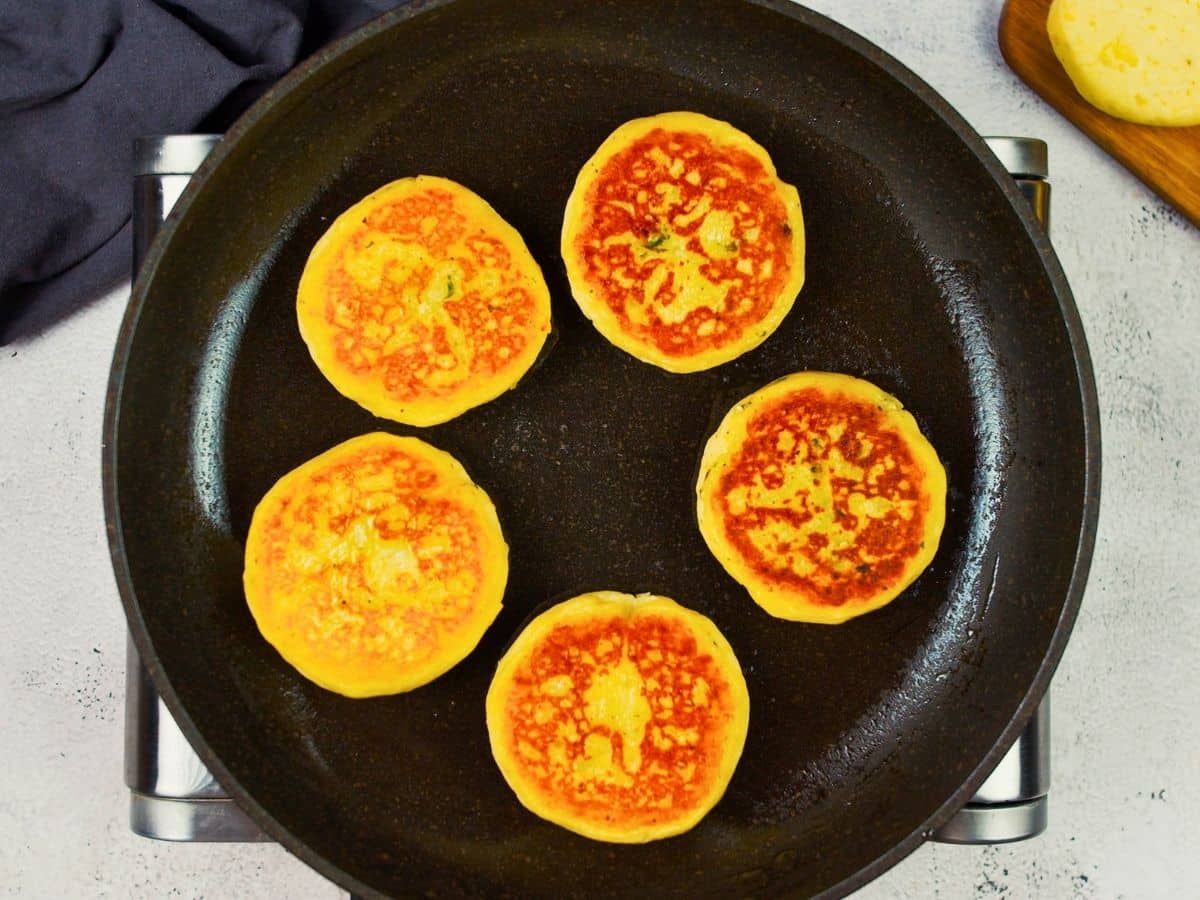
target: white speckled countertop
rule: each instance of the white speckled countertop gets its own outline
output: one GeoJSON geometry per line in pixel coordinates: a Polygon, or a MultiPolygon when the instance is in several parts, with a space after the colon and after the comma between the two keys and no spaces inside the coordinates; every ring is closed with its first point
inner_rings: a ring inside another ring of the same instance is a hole
{"type": "MultiPolygon", "coordinates": [[[[1002,0],[824,0],[811,4],[890,51],[942,93],[982,133],[1038,135],[1050,144],[1055,244],[1073,287],[1090,343],[1102,402],[1104,458],[1102,515],[1091,580],[1073,637],[1054,683],[1052,823],[1044,836],[1026,843],[988,849],[926,845],[859,894],[864,897],[1176,897],[1200,894],[1193,862],[1200,839],[1200,662],[1200,589],[1193,565],[1200,551],[1200,468],[1193,464],[1200,441],[1200,234],[1019,82],[1001,60],[994,35],[1002,0]]],[[[127,794],[121,779],[125,627],[108,560],[101,503],[99,445],[106,374],[128,287],[93,301],[40,335],[0,349],[0,569],[4,574],[5,615],[0,620],[0,762],[0,890],[12,897],[340,897],[342,892],[274,845],[165,845],[136,838],[127,829],[127,794]]]]}

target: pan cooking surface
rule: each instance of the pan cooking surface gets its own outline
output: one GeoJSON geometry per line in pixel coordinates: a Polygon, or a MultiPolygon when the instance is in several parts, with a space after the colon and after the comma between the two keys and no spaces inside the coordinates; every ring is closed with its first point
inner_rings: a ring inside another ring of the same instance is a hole
{"type": "Polygon", "coordinates": [[[920,830],[966,783],[1041,692],[1074,610],[1069,588],[1084,520],[1086,438],[1081,384],[1061,303],[1074,315],[1056,264],[1045,265],[996,167],[988,168],[945,116],[858,51],[900,69],[816,15],[737,4],[455,4],[375,27],[292,80],[241,122],[181,204],[187,211],[150,259],[118,353],[109,423],[108,496],[119,579],[143,657],[182,723],[233,793],[292,850],[342,882],[385,893],[576,896],[819,890],[874,874],[916,846],[920,830]],[[512,552],[505,609],[475,652],[447,675],[407,695],[354,702],[301,679],[256,633],[241,591],[242,544],[254,506],[278,476],[338,442],[377,428],[419,436],[458,457],[494,500],[512,552]],[[665,594],[711,617],[734,645],[751,691],[751,725],[744,755],[723,802],[689,835],[637,848],[591,843],[524,812],[490,760],[483,699],[498,656],[533,609],[577,593],[603,588],[665,594]],[[557,249],[563,207],[579,167],[618,123],[676,108],[727,119],[764,145],[804,202],[808,280],[786,322],[759,348],[715,370],[681,377],[637,362],[604,342],[572,302],[557,249]],[[695,523],[693,488],[702,443],[732,403],[772,379],[805,368],[865,376],[902,399],[946,463],[950,489],[946,531],[933,566],[893,605],[836,628],[784,622],[765,615],[708,554],[695,523]],[[310,246],[341,210],[387,181],[420,172],[453,178],[482,195],[524,235],[551,288],[556,333],[544,358],[515,390],[442,426],[416,430],[376,419],[335,392],[310,361],[295,324],[294,291],[310,246]]]}

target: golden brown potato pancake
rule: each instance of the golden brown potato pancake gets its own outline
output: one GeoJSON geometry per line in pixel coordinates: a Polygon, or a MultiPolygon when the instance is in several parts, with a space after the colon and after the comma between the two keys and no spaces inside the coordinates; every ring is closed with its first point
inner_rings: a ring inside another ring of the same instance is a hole
{"type": "Polygon", "coordinates": [[[549,294],[541,272],[520,235],[481,198],[462,186],[443,178],[419,176],[397,180],[371,194],[338,217],[311,251],[298,287],[297,312],[300,332],[317,366],[338,391],[378,416],[417,426],[438,424],[491,400],[513,387],[535,362],[552,327],[549,294]]]}
{"type": "Polygon", "coordinates": [[[425,684],[454,666],[474,648],[500,610],[508,571],[508,552],[492,502],[452,456],[415,438],[373,433],[344,442],[281,477],[255,509],[246,543],[244,585],[249,608],[262,634],[288,662],[316,684],[351,698],[404,692],[425,684]]]}
{"type": "Polygon", "coordinates": [[[729,644],[709,619],[664,597],[601,591],[577,596],[540,614],[523,630],[501,660],[486,699],[487,723],[493,754],[502,773],[522,804],[539,816],[586,837],[610,842],[639,843],[679,834],[695,826],[722,796],[742,752],[748,726],[749,698],[741,670],[729,644]]]}
{"type": "Polygon", "coordinates": [[[935,452],[898,400],[866,381],[835,373],[803,372],[784,377],[751,394],[729,412],[705,447],[697,484],[697,512],[701,533],[717,559],[767,613],[790,620],[835,624],[883,606],[905,589],[933,561],[945,519],[946,476],[935,452]]]}
{"type": "Polygon", "coordinates": [[[804,280],[804,227],[797,189],[781,181],[766,150],[732,125],[692,112],[673,112],[626,122],[611,135],[584,166],[567,203],[562,236],[562,252],[573,295],[583,311],[607,340],[641,360],[673,372],[696,372],[731,360],[765,341],[788,313],[804,280]]]}

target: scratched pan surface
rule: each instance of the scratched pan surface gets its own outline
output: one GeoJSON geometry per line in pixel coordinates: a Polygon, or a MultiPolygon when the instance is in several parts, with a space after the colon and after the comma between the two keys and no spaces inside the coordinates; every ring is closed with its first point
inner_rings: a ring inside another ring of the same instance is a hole
{"type": "Polygon", "coordinates": [[[227,788],[275,838],[323,873],[363,893],[561,897],[846,892],[899,860],[971,794],[1031,712],[1060,655],[1080,599],[1094,532],[1099,458],[1094,388],[1078,319],[1060,268],[1000,168],[955,113],[894,60],[825,19],[787,4],[620,2],[514,3],[466,1],[413,7],[378,22],[304,66],[241,119],[192,184],[149,259],[122,331],[112,379],[105,447],[106,498],[115,567],[135,640],[170,708],[227,788]],[[242,544],[254,504],[280,474],[339,441],[376,428],[420,435],[457,456],[494,498],[513,552],[505,609],[473,655],[444,677],[408,695],[352,702],[304,682],[256,633],[241,593],[242,544]],[[633,848],[589,842],[527,814],[509,792],[488,754],[482,699],[499,655],[529,611],[548,600],[595,588],[662,592],[710,616],[730,639],[744,667],[753,707],[746,751],[723,802],[692,833],[633,848]],[[639,363],[603,342],[571,301],[557,249],[562,209],[578,167],[616,125],[634,116],[687,108],[730,120],[763,143],[804,200],[809,278],[789,318],[759,349],[713,371],[678,377],[639,363]],[[935,563],[890,607],[837,628],[788,623],[764,615],[709,556],[695,526],[691,492],[700,448],[717,419],[736,399],[780,375],[807,368],[863,375],[904,400],[945,461],[950,485],[947,528],[935,563]],[[482,194],[524,234],[552,289],[558,342],[518,389],[447,424],[419,432],[375,419],[331,389],[310,361],[294,324],[294,289],[308,250],[334,215],[383,182],[422,171],[454,178],[482,194]]]}

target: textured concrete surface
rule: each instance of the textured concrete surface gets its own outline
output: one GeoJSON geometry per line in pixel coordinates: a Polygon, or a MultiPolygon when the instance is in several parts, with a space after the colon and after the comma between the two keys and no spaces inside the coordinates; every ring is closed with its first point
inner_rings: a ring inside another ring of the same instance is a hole
{"type": "MultiPolygon", "coordinates": [[[[1193,461],[1200,438],[1200,353],[1200,234],[1019,83],[1003,64],[993,38],[1001,0],[824,0],[814,5],[892,52],[940,91],[983,133],[1026,133],[1051,143],[1055,243],[1074,288],[1093,352],[1102,403],[1105,469],[1102,518],[1091,582],[1072,641],[1054,684],[1053,788],[1050,829],[1037,841],[992,849],[926,846],[859,894],[864,897],[1178,897],[1200,895],[1200,881],[1191,864],[1200,834],[1200,717],[1194,713],[1200,652],[1200,591],[1192,574],[1200,537],[1194,512],[1200,497],[1200,473],[1193,461]]],[[[119,288],[38,336],[0,349],[0,569],[4,574],[5,615],[0,620],[0,710],[0,885],[6,895],[36,897],[336,897],[340,892],[275,846],[160,845],[128,833],[121,763],[124,627],[104,544],[98,454],[104,383],[127,290],[119,288]]]]}

